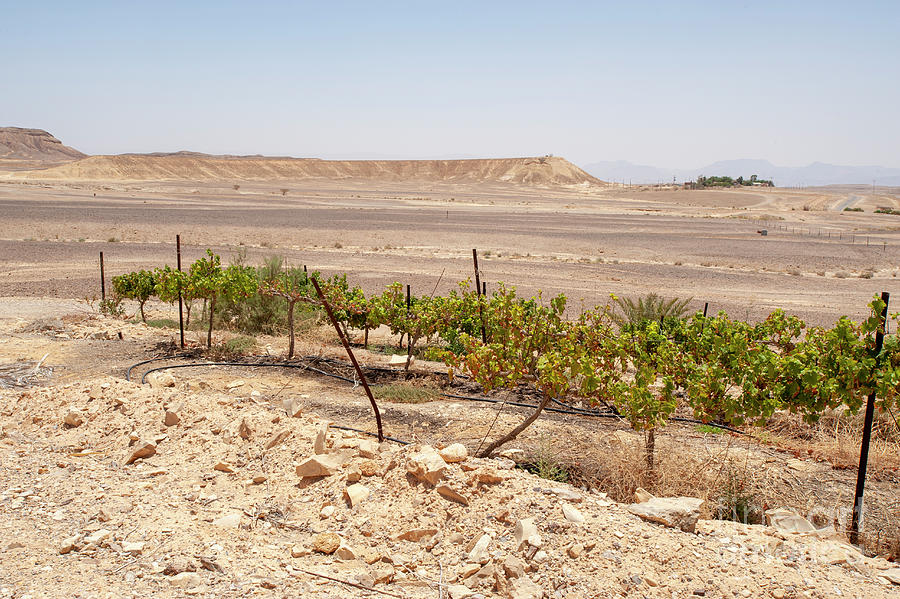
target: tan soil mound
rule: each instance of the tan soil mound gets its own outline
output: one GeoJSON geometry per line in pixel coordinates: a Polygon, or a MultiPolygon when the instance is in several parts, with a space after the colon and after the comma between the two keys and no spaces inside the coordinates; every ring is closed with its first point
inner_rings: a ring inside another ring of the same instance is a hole
{"type": "Polygon", "coordinates": [[[0,127],[0,159],[5,160],[47,161],[56,162],[67,160],[75,160],[87,157],[85,154],[73,148],[63,145],[62,142],[46,131],[38,129],[29,129],[13,127],[0,127]]]}
{"type": "Polygon", "coordinates": [[[346,161],[248,156],[215,156],[186,152],[173,154],[131,154],[108,156],[92,156],[72,163],[43,170],[20,173],[17,177],[43,179],[126,180],[237,180],[360,179],[390,181],[420,180],[434,182],[493,182],[544,185],[600,184],[601,182],[567,160],[557,157],[456,160],[400,160],[392,161],[370,160],[346,161]]]}

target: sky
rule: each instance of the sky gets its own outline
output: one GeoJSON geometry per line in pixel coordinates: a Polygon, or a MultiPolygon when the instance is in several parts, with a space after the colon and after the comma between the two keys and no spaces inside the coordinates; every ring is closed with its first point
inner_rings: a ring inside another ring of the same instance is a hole
{"type": "Polygon", "coordinates": [[[892,1],[612,2],[427,2],[229,2],[92,2],[0,0],[0,125],[45,128],[69,145],[90,154],[189,150],[220,154],[257,154],[331,158],[430,158],[559,155],[582,165],[605,159],[688,169],[724,159],[761,158],[786,167],[815,162],[900,167],[900,3],[892,1]]]}

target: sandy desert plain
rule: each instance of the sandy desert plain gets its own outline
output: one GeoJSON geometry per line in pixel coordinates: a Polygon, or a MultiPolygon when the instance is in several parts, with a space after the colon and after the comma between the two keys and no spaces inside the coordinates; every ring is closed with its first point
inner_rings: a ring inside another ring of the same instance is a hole
{"type": "Polygon", "coordinates": [[[483,277],[491,286],[503,281],[526,293],[567,294],[573,307],[605,302],[610,293],[632,297],[648,293],[693,298],[692,308],[723,310],[736,317],[761,318],[778,307],[818,324],[829,324],[843,313],[859,319],[875,292],[897,290],[900,270],[900,217],[871,213],[877,206],[900,208],[899,190],[842,189],[685,191],[594,185],[540,186],[489,182],[366,180],[234,181],[44,181],[0,178],[0,293],[5,296],[82,298],[99,294],[98,254],[104,251],[108,275],[174,262],[174,238],[180,233],[187,262],[211,248],[225,256],[244,250],[251,263],[276,254],[327,274],[346,272],[369,293],[394,280],[413,285],[414,293],[444,292],[472,274],[471,248],[479,248],[483,277]],[[839,211],[850,204],[866,212],[839,211]]]}
{"type": "MultiPolygon", "coordinates": [[[[33,164],[9,163],[0,175],[0,585],[0,597],[364,597],[562,599],[589,597],[896,597],[900,577],[893,540],[900,539],[897,442],[878,442],[873,451],[864,531],[870,542],[865,556],[827,527],[848,515],[858,450],[852,435],[827,433],[786,417],[756,436],[716,434],[687,425],[670,424],[658,438],[660,493],[706,498],[694,533],[644,521],[629,511],[644,442],[625,423],[548,413],[511,445],[506,457],[570,466],[569,485],[514,468],[512,460],[469,457],[486,435],[519,422],[524,412],[451,400],[382,404],[387,433],[414,444],[373,443],[367,435],[327,426],[328,422],[372,431],[371,412],[359,389],[312,373],[241,367],[200,368],[125,381],[128,366],[169,352],[176,332],[98,315],[83,299],[99,295],[98,253],[104,252],[108,276],[175,262],[175,234],[181,235],[186,264],[211,248],[225,257],[243,253],[250,264],[276,254],[327,274],[343,272],[370,293],[395,280],[412,285],[415,293],[445,292],[472,274],[471,249],[477,248],[489,290],[502,281],[525,293],[567,294],[572,309],[606,301],[608,294],[692,297],[691,306],[757,320],[779,307],[817,324],[830,324],[843,313],[861,319],[873,294],[885,290],[900,298],[900,216],[872,213],[877,206],[900,208],[899,190],[855,188],[694,191],[604,185],[561,159],[524,159],[504,162],[312,164],[315,176],[283,176],[267,159],[217,160],[183,156],[85,158],[33,171],[33,164]],[[821,530],[799,533],[792,521],[767,527],[710,519],[717,495],[736,476],[765,508],[785,506],[810,517],[821,530]],[[438,486],[412,473],[430,447],[441,448],[449,463],[438,486]],[[303,478],[298,473],[317,455],[339,460],[333,475],[303,478]]],[[[343,359],[326,329],[300,341],[299,355],[343,359]]],[[[417,380],[426,387],[441,377],[440,364],[417,363],[417,380]]],[[[280,355],[284,337],[259,337],[255,353],[280,355]]],[[[386,354],[358,349],[364,364],[387,367],[386,354]]],[[[171,308],[153,303],[151,313],[172,316],[171,308]]]]}

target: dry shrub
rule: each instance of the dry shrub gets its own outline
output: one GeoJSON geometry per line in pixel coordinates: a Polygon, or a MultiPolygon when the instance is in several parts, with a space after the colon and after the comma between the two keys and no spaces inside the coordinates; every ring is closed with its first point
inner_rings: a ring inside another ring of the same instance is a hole
{"type": "MultiPolygon", "coordinates": [[[[853,415],[841,410],[829,410],[814,424],[807,423],[797,415],[779,412],[766,426],[765,431],[772,442],[779,447],[791,451],[800,457],[826,462],[839,469],[853,469],[858,466],[864,421],[864,411],[853,415]]],[[[900,433],[897,423],[889,413],[876,411],[869,453],[868,474],[878,479],[886,472],[895,471],[900,467],[900,433]]]]}
{"type": "Polygon", "coordinates": [[[573,483],[602,491],[618,502],[632,503],[637,488],[641,487],[658,496],[689,496],[703,499],[702,516],[758,522],[763,510],[771,506],[767,498],[777,497],[777,493],[769,488],[765,470],[752,465],[748,458],[747,444],[754,442],[727,434],[711,434],[685,440],[658,433],[656,441],[656,468],[652,475],[646,470],[644,437],[632,430],[601,434],[600,439],[584,440],[565,439],[565,449],[559,452],[559,460],[570,473],[573,483]]]}

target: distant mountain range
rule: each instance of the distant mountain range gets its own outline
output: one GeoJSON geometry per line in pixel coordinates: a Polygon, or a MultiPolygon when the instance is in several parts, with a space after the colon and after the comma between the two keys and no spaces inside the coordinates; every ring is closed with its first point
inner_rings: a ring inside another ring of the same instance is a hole
{"type": "Polygon", "coordinates": [[[776,186],[784,187],[803,186],[816,186],[838,184],[875,184],[879,186],[900,186],[900,168],[893,168],[877,166],[845,166],[817,162],[801,167],[779,167],[766,160],[756,159],[722,160],[697,169],[675,169],[633,164],[626,161],[605,161],[583,165],[584,170],[599,179],[612,182],[636,183],[662,183],[675,181],[679,183],[695,179],[699,176],[742,176],[747,178],[755,174],[761,179],[772,179],[776,186]]]}

